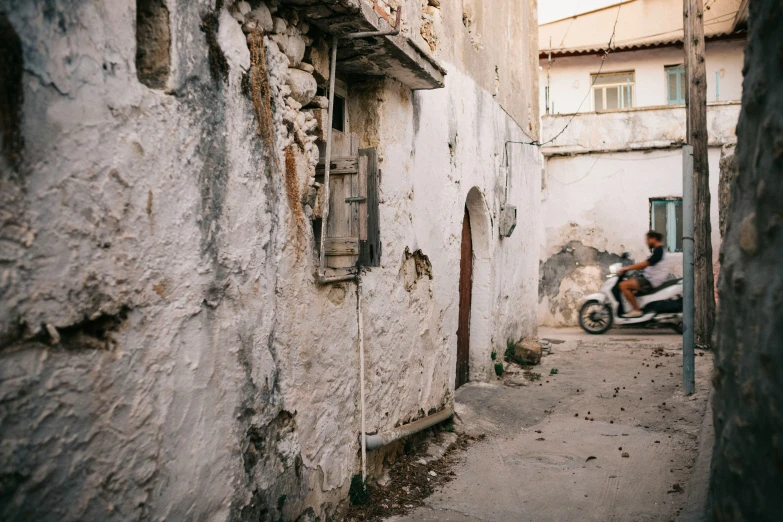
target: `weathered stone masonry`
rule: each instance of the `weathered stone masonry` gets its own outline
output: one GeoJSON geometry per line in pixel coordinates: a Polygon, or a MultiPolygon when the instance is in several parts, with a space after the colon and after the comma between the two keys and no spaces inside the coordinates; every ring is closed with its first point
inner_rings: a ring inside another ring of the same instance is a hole
{"type": "MultiPolygon", "coordinates": [[[[82,0],[0,0],[0,312],[0,515],[5,520],[323,520],[339,518],[359,453],[356,287],[350,283],[326,286],[316,284],[317,253],[312,220],[319,218],[319,187],[315,177],[327,106],[320,92],[328,78],[329,33],[341,19],[347,31],[389,26],[372,3],[353,0],[315,3],[145,0],[99,3],[82,0]],[[318,4],[329,5],[320,18],[309,11],[318,4]]],[[[472,379],[489,378],[492,344],[533,332],[537,273],[535,229],[499,241],[493,223],[504,193],[499,155],[505,140],[521,140],[536,122],[511,119],[488,90],[482,51],[471,46],[460,12],[435,13],[432,29],[455,46],[437,46],[435,58],[422,34],[423,4],[405,1],[403,35],[341,47],[337,77],[348,82],[348,112],[361,146],[378,148],[383,258],[363,276],[369,432],[383,431],[443,408],[453,400],[459,237],[466,196],[472,189],[486,214],[485,313],[476,315],[483,343],[476,340],[472,379]],[[445,85],[441,92],[411,91],[445,85]]],[[[513,154],[510,193],[524,220],[536,215],[538,167],[534,153],[513,154]]],[[[378,474],[397,446],[370,455],[370,474],[378,474]]],[[[527,5],[496,16],[524,24],[531,17],[527,5]]],[[[538,99],[532,87],[524,100],[538,99]]]]}

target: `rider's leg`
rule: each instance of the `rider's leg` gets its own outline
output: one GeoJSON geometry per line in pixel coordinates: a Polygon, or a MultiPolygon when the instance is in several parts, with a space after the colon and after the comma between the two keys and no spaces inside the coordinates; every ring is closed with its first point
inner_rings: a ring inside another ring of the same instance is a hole
{"type": "Polygon", "coordinates": [[[634,279],[629,279],[621,282],[619,286],[623,294],[631,305],[633,309],[637,311],[640,310],[638,303],[634,294],[634,291],[638,291],[640,288],[639,282],[634,279]]]}

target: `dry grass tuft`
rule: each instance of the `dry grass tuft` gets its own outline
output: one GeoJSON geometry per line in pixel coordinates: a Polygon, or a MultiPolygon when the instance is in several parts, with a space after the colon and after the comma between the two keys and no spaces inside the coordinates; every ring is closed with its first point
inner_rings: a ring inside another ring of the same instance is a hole
{"type": "Polygon", "coordinates": [[[264,43],[264,35],[260,32],[253,32],[248,37],[248,42],[251,58],[250,87],[254,110],[258,121],[258,132],[267,148],[268,153],[272,156],[277,164],[277,158],[274,147],[275,138],[273,113],[271,105],[271,91],[268,77],[266,49],[264,43]]]}

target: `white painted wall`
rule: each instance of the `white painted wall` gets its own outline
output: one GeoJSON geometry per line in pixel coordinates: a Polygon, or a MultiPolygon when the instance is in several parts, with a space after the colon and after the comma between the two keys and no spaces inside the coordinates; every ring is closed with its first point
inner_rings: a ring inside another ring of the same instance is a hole
{"type": "MultiPolygon", "coordinates": [[[[648,255],[644,235],[650,227],[649,199],[660,197],[682,197],[682,158],[680,150],[671,149],[646,152],[632,152],[550,157],[546,161],[545,187],[542,193],[541,246],[541,262],[545,264],[572,240],[599,251],[619,255],[627,251],[633,259],[642,260],[648,255]]],[[[539,295],[538,320],[543,325],[576,324],[578,308],[584,295],[597,291],[606,274],[594,268],[586,267],[568,273],[560,282],[558,293],[548,296],[546,291],[539,295]]],[[[720,241],[717,192],[719,173],[720,148],[714,147],[709,149],[713,258],[717,264],[720,241]]],[[[681,275],[681,254],[669,254],[679,260],[673,264],[681,275]]]]}
{"type": "MultiPolygon", "coordinates": [[[[245,39],[228,13],[218,13],[225,32],[218,42],[229,59],[226,80],[210,75],[207,42],[200,28],[214,1],[171,7],[173,68],[169,92],[147,88],[135,78],[135,2],[125,0],[107,11],[86,0],[72,2],[72,9],[41,18],[45,2],[36,0],[7,9],[24,48],[23,161],[17,174],[0,159],[1,201],[13,219],[0,222],[9,254],[2,273],[0,394],[5,402],[0,415],[3,471],[21,477],[2,513],[10,518],[48,520],[259,520],[261,505],[275,506],[280,494],[287,495],[282,519],[334,516],[347,496],[351,475],[359,471],[359,372],[356,284],[317,285],[313,228],[300,214],[314,175],[313,148],[299,146],[283,122],[288,61],[271,41],[265,42],[278,140],[270,151],[260,138],[252,101],[242,88],[247,52],[245,39]],[[97,349],[77,339],[73,350],[51,345],[45,324],[64,332],[103,314],[116,315],[125,312],[111,350],[97,349]],[[283,160],[283,145],[293,146],[293,167],[283,160]]],[[[511,238],[498,239],[497,220],[504,193],[503,143],[527,139],[536,122],[514,119],[458,58],[443,61],[448,71],[445,90],[413,93],[393,80],[384,80],[351,126],[365,146],[379,147],[382,265],[363,275],[368,431],[384,431],[453,403],[461,227],[467,195],[473,188],[482,194],[474,208],[486,211],[483,231],[476,230],[477,264],[471,338],[471,379],[492,378],[490,352],[503,349],[507,337],[534,336],[538,261],[537,221],[540,204],[540,162],[535,147],[512,149],[508,202],[518,207],[520,224],[511,238]],[[429,255],[433,273],[406,290],[405,248],[429,255]]],[[[535,101],[534,69],[524,62],[525,90],[535,101]]],[[[381,469],[384,452],[372,452],[369,472],[381,469]]],[[[456,15],[449,34],[466,30],[456,15]]],[[[534,12],[525,4],[517,9],[529,19],[534,12]]]]}
{"type": "MultiPolygon", "coordinates": [[[[601,69],[601,73],[624,71],[635,71],[636,89],[634,107],[641,107],[663,105],[667,103],[665,66],[684,63],[682,49],[668,48],[610,53],[601,68],[602,59],[596,55],[554,58],[550,68],[546,58],[540,59],[540,106],[542,115],[546,113],[545,86],[550,85],[550,108],[554,102],[554,114],[566,114],[592,111],[591,74],[597,73],[601,69]]],[[[738,101],[741,97],[744,40],[707,42],[706,63],[707,87],[707,103],[718,101],[738,101]],[[716,71],[719,75],[720,96],[716,99],[716,71]]]]}

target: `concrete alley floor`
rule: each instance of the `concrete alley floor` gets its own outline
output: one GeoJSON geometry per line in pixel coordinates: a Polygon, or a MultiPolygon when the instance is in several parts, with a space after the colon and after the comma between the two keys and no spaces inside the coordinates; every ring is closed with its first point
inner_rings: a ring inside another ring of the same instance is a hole
{"type": "Polygon", "coordinates": [[[455,467],[455,478],[425,500],[425,504],[408,515],[389,519],[396,521],[489,521],[494,522],[543,521],[638,521],[701,520],[705,500],[711,445],[711,413],[703,424],[708,408],[712,355],[697,349],[696,365],[697,393],[689,398],[681,392],[681,338],[666,331],[613,331],[603,336],[589,336],[576,329],[556,330],[540,329],[539,338],[553,340],[552,353],[531,371],[542,374],[540,381],[530,381],[518,373],[493,383],[468,384],[459,389],[456,396],[457,429],[473,435],[486,434],[486,438],[469,447],[455,467]]]}

